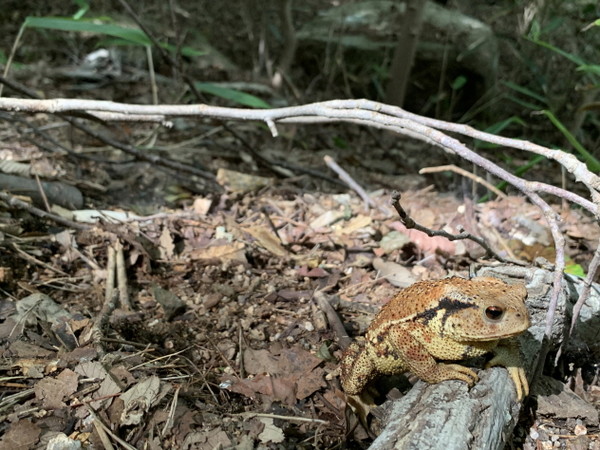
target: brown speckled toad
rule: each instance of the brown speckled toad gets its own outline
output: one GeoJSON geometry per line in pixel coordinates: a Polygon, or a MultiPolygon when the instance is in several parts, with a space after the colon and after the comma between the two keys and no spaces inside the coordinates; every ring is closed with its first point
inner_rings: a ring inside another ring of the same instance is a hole
{"type": "Polygon", "coordinates": [[[487,366],[503,366],[507,368],[515,384],[519,401],[528,394],[528,382],[523,368],[517,343],[509,338],[524,332],[531,325],[524,301],[528,293],[522,284],[510,285],[498,279],[489,277],[479,277],[468,280],[456,276],[442,280],[418,282],[400,292],[382,308],[367,330],[364,345],[353,342],[344,353],[341,362],[341,383],[347,395],[359,395],[368,383],[379,375],[398,374],[409,371],[426,382],[435,383],[450,379],[464,380],[471,387],[479,378],[472,369],[456,364],[441,363],[436,360],[462,360],[492,352],[496,354],[487,366]]]}

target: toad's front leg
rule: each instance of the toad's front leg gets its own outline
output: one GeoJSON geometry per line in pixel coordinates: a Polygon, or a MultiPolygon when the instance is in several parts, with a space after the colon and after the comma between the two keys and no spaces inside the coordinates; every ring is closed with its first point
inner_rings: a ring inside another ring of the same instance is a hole
{"type": "MultiPolygon", "coordinates": [[[[479,379],[476,373],[471,369],[458,364],[449,364],[436,361],[423,344],[408,331],[402,328],[393,328],[388,331],[388,338],[386,341],[391,349],[391,357],[403,360],[404,370],[408,370],[421,379],[429,383],[439,383],[439,382],[452,379],[461,380],[472,386],[479,379]]],[[[387,371],[386,360],[377,360],[377,364],[384,364],[384,366],[378,366],[378,370],[382,373],[395,373],[387,371]]]]}

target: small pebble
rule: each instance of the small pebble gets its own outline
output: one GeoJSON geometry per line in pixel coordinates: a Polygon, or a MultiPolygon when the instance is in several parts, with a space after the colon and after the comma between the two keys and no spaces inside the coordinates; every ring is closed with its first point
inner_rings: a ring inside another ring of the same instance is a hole
{"type": "Polygon", "coordinates": [[[537,430],[531,429],[529,435],[531,439],[536,440],[539,438],[539,434],[537,430]]]}

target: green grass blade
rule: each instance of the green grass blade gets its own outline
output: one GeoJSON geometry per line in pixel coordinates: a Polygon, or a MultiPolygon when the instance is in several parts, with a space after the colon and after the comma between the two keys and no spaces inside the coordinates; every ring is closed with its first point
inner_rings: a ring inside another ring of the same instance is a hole
{"type": "MultiPolygon", "coordinates": [[[[525,127],[527,126],[526,122],[517,116],[512,116],[489,126],[482,131],[493,134],[499,134],[510,125],[515,124],[525,127]]],[[[478,140],[475,140],[475,145],[477,148],[486,149],[496,148],[500,145],[478,140]]]]}
{"type": "Polygon", "coordinates": [[[98,23],[93,22],[89,19],[75,20],[71,18],[57,17],[30,17],[26,18],[24,23],[25,27],[44,29],[51,29],[63,31],[70,31],[103,34],[123,39],[132,43],[149,47],[152,43],[146,34],[141,30],[134,28],[127,28],[119,25],[98,23]]]}
{"type": "Polygon", "coordinates": [[[597,159],[582,146],[579,142],[560,121],[552,112],[548,110],[544,110],[543,113],[549,118],[552,123],[565,137],[568,141],[575,149],[579,153],[586,163],[591,171],[600,172],[600,161],[597,159]]]}
{"type": "Polygon", "coordinates": [[[524,101],[516,97],[507,94],[506,98],[511,101],[519,105],[524,108],[529,109],[533,111],[538,111],[543,108],[543,106],[534,104],[533,103],[524,101]]]}
{"type": "Polygon", "coordinates": [[[195,82],[194,85],[200,91],[232,101],[242,105],[257,108],[262,108],[267,109],[272,107],[268,103],[253,95],[240,91],[224,87],[211,83],[195,82]]]}
{"type": "Polygon", "coordinates": [[[600,76],[600,65],[584,65],[577,67],[576,71],[581,71],[590,73],[597,76],[600,76]]]}
{"type": "Polygon", "coordinates": [[[527,37],[525,38],[540,46],[548,49],[564,57],[570,61],[578,65],[579,66],[586,65],[585,61],[577,56],[567,52],[544,41],[538,39],[534,39],[527,37]]]}
{"type": "Polygon", "coordinates": [[[547,104],[547,100],[544,96],[540,95],[533,91],[529,89],[516,84],[509,81],[503,83],[504,85],[515,91],[528,96],[536,100],[537,100],[545,105],[547,104]]]}

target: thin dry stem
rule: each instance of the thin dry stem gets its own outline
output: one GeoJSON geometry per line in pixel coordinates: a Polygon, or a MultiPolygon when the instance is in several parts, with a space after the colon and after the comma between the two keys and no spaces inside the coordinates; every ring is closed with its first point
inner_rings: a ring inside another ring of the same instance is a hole
{"type": "Polygon", "coordinates": [[[508,198],[508,196],[497,188],[482,178],[470,172],[455,165],[442,165],[444,166],[430,167],[424,168],[419,170],[419,174],[433,173],[445,171],[452,171],[472,180],[477,183],[481,184],[489,190],[493,192],[499,197],[504,198],[508,198]]]}
{"type": "Polygon", "coordinates": [[[352,189],[359,195],[365,204],[366,210],[370,206],[375,206],[373,201],[362,187],[342,168],[337,164],[333,158],[326,154],[323,159],[330,168],[337,173],[340,178],[352,189]]]}

